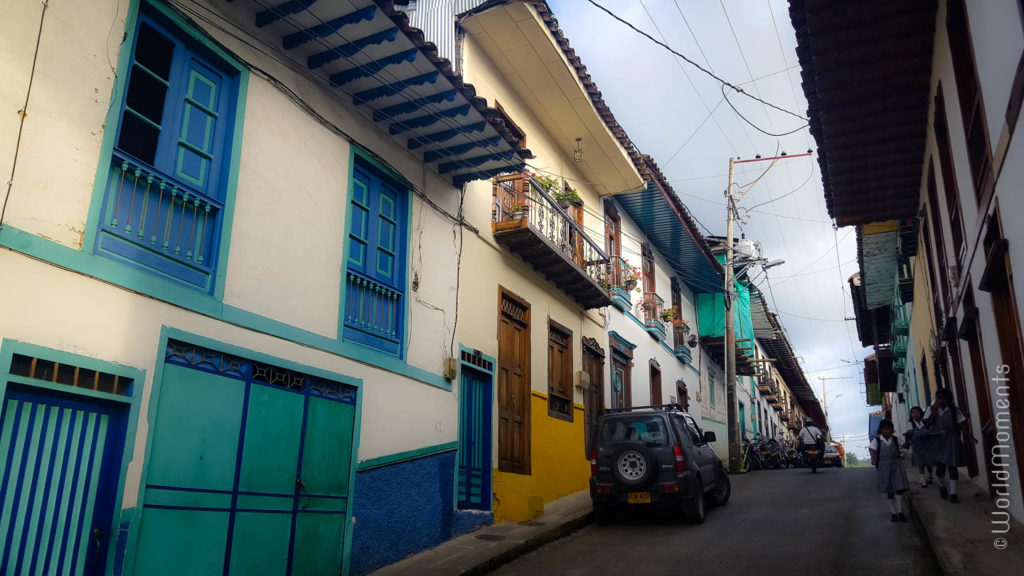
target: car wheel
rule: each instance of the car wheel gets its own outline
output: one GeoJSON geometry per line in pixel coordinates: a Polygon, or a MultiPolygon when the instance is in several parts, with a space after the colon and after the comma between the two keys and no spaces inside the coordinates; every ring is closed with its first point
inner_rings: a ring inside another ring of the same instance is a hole
{"type": "Polygon", "coordinates": [[[621,445],[613,458],[612,472],[617,481],[623,486],[629,488],[640,488],[648,485],[656,477],[658,470],[658,460],[652,450],[642,443],[629,443],[621,445]]]}
{"type": "Polygon", "coordinates": [[[705,500],[703,490],[703,486],[699,479],[696,482],[696,495],[684,504],[684,516],[687,521],[693,524],[703,524],[706,515],[705,500]]]}
{"type": "Polygon", "coordinates": [[[612,504],[609,502],[594,502],[593,507],[594,519],[597,524],[602,525],[607,525],[611,523],[613,514],[612,504]]]}
{"type": "Polygon", "coordinates": [[[709,493],[708,498],[710,503],[715,506],[724,506],[728,501],[731,495],[731,483],[728,475],[724,470],[720,470],[718,474],[719,475],[718,482],[715,488],[709,493]]]}

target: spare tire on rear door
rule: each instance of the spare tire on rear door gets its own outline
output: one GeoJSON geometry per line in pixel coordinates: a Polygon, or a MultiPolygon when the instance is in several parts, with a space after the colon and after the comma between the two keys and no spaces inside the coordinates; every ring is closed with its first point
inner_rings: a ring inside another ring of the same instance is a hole
{"type": "Polygon", "coordinates": [[[647,486],[656,476],[658,472],[658,461],[653,451],[643,443],[631,442],[617,445],[617,449],[613,458],[612,467],[613,474],[618,482],[626,488],[639,488],[647,486]]]}

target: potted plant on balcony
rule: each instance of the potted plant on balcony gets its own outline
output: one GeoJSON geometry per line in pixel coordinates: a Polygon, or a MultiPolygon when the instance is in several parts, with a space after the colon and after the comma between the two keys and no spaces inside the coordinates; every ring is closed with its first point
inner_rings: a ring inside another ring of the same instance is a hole
{"type": "Polygon", "coordinates": [[[567,185],[562,192],[556,192],[552,194],[552,196],[563,210],[567,210],[571,204],[582,205],[582,200],[578,193],[567,185]]]}
{"type": "Polygon", "coordinates": [[[558,179],[552,176],[536,174],[532,172],[528,174],[532,180],[541,187],[550,192],[557,189],[559,183],[558,179]]]}
{"type": "Polygon", "coordinates": [[[673,306],[668,308],[664,308],[660,311],[659,315],[662,321],[666,323],[671,323],[675,325],[675,320],[678,313],[678,307],[673,306]]]}
{"type": "Polygon", "coordinates": [[[630,267],[625,267],[622,271],[622,280],[623,286],[627,291],[631,291],[637,288],[637,283],[642,277],[642,272],[639,267],[632,266],[630,267]]]}
{"type": "Polygon", "coordinates": [[[520,203],[514,203],[509,209],[511,216],[510,216],[512,220],[519,220],[525,216],[525,209],[520,203]]]}

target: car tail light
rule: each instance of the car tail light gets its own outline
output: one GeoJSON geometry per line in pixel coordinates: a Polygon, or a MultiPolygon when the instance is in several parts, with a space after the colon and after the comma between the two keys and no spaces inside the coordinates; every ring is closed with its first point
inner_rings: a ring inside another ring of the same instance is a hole
{"type": "Polygon", "coordinates": [[[596,450],[592,450],[590,456],[590,463],[591,475],[596,477],[597,473],[597,454],[596,450]]]}
{"type": "Polygon", "coordinates": [[[595,491],[599,494],[611,494],[612,488],[611,486],[598,486],[595,491]]]}
{"type": "Polygon", "coordinates": [[[678,485],[672,484],[665,484],[667,485],[662,485],[663,492],[678,492],[680,491],[680,487],[678,485]]]}
{"type": "Polygon", "coordinates": [[[683,454],[680,445],[676,445],[673,447],[675,463],[675,467],[677,472],[682,472],[686,470],[685,462],[683,454]]]}

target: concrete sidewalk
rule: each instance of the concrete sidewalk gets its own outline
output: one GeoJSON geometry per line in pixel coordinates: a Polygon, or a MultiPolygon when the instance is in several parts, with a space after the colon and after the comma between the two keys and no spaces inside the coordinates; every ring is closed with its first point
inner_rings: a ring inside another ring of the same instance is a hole
{"type": "Polygon", "coordinates": [[[570,533],[587,524],[593,514],[589,491],[582,491],[545,504],[543,515],[529,522],[509,522],[488,526],[448,541],[434,548],[417,554],[373,572],[371,576],[467,576],[484,574],[535,549],[570,533]]]}
{"type": "Polygon", "coordinates": [[[910,503],[911,517],[922,530],[942,569],[944,576],[971,576],[975,575],[996,576],[1018,576],[1024,572],[1024,526],[1011,519],[1011,530],[1007,533],[993,532],[998,527],[991,522],[996,517],[990,514],[998,509],[985,491],[968,481],[961,481],[959,485],[960,504],[953,504],[941,499],[937,484],[923,489],[916,483],[912,484],[910,503]]]}

